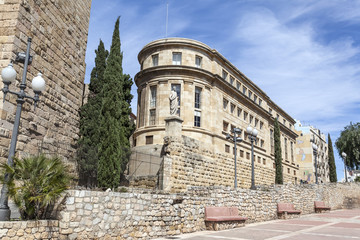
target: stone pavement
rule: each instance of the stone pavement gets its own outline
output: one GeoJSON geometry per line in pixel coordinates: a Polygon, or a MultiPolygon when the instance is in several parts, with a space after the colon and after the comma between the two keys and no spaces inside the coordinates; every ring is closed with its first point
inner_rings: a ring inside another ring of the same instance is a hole
{"type": "Polygon", "coordinates": [[[281,240],[348,240],[360,240],[360,209],[352,209],[348,210],[338,210],[325,213],[304,215],[294,219],[284,220],[275,220],[266,222],[249,224],[244,227],[229,230],[219,231],[206,231],[176,236],[171,236],[161,239],[177,239],[200,240],[281,240]]]}

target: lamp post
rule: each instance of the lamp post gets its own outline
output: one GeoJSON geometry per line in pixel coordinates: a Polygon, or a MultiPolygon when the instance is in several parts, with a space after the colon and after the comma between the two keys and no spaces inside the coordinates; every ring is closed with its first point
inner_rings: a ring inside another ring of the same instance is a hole
{"type": "Polygon", "coordinates": [[[312,145],[314,155],[315,161],[315,172],[316,184],[318,184],[318,180],[317,167],[317,152],[318,148],[316,144],[313,142],[312,145]]]}
{"type": "Polygon", "coordinates": [[[233,137],[229,134],[227,134],[226,139],[231,139],[234,143],[234,187],[236,190],[237,186],[237,158],[236,160],[237,154],[237,143],[239,143],[243,140],[242,139],[241,137],[238,137],[238,135],[241,135],[242,130],[238,128],[233,128],[232,131],[233,135],[234,133],[233,137]]]}
{"type": "MultiPolygon", "coordinates": [[[[30,55],[31,38],[28,38],[27,47],[26,53],[18,53],[15,61],[17,62],[24,63],[24,68],[22,77],[22,81],[20,85],[20,92],[14,92],[9,89],[9,85],[15,81],[16,76],[16,72],[13,68],[11,63],[6,67],[2,70],[1,74],[4,85],[4,88],[2,89],[4,101],[6,96],[8,93],[16,95],[18,97],[16,101],[17,103],[16,113],[14,123],[11,140],[9,153],[7,162],[9,166],[13,167],[13,158],[15,154],[18,133],[19,127],[22,108],[23,103],[25,102],[25,98],[32,99],[34,102],[34,108],[36,108],[36,105],[39,100],[39,96],[45,88],[45,82],[40,73],[33,79],[31,85],[35,94],[34,98],[25,94],[26,84],[26,78],[28,65],[31,64],[32,58],[30,55]]],[[[10,220],[10,210],[8,206],[8,191],[7,182],[9,179],[9,175],[5,174],[5,183],[1,189],[0,206],[0,221],[5,221],[10,220]]]]}
{"type": "Polygon", "coordinates": [[[258,132],[255,128],[253,128],[250,126],[248,126],[246,130],[246,131],[251,142],[251,159],[252,163],[251,168],[251,185],[250,189],[255,190],[256,190],[255,184],[254,167],[254,141],[256,141],[258,132]]]}
{"type": "Polygon", "coordinates": [[[348,182],[347,174],[346,167],[346,160],[347,154],[345,152],[341,152],[343,153],[341,154],[343,158],[344,162],[344,170],[345,182],[348,182]]]}

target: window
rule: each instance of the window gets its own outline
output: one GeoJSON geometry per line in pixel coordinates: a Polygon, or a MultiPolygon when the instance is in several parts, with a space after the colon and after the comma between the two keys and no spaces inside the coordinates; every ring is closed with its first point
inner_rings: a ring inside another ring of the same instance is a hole
{"type": "Polygon", "coordinates": [[[231,124],[231,128],[230,131],[232,132],[233,129],[237,127],[236,126],[231,124]]]}
{"type": "Polygon", "coordinates": [[[149,125],[155,125],[156,111],[155,109],[151,109],[150,111],[149,118],[149,125]]]}
{"type": "Polygon", "coordinates": [[[156,100],[157,90],[157,86],[151,86],[150,89],[150,108],[156,108],[156,100]]]}
{"type": "Polygon", "coordinates": [[[273,163],[273,168],[275,168],[275,163],[273,163]]]}
{"type": "Polygon", "coordinates": [[[290,173],[290,168],[287,168],[288,173],[290,173]]]}
{"type": "Polygon", "coordinates": [[[180,112],[181,100],[181,85],[179,84],[171,84],[171,89],[175,89],[176,94],[177,92],[178,102],[178,108],[177,115],[180,116],[180,112]]]}
{"type": "Polygon", "coordinates": [[[271,128],[270,131],[270,139],[271,149],[271,153],[274,154],[274,132],[271,128]]]}
{"type": "Polygon", "coordinates": [[[240,157],[244,157],[244,151],[242,150],[240,150],[240,157]]]}
{"type": "Polygon", "coordinates": [[[258,163],[261,163],[261,158],[262,157],[258,156],[258,163]]]}
{"type": "Polygon", "coordinates": [[[244,85],[243,88],[243,94],[246,95],[247,89],[244,85]]]}
{"type": "Polygon", "coordinates": [[[235,110],[235,106],[232,102],[230,106],[231,114],[233,114],[235,110]]]}
{"type": "Polygon", "coordinates": [[[223,101],[223,109],[226,110],[227,110],[228,103],[229,101],[228,100],[224,98],[223,101]]]}
{"type": "Polygon", "coordinates": [[[238,107],[237,108],[237,116],[240,117],[241,115],[242,109],[238,107]]]}
{"type": "Polygon", "coordinates": [[[246,159],[250,159],[250,153],[248,152],[246,152],[246,159]]]}
{"type": "Polygon", "coordinates": [[[285,160],[289,159],[288,158],[287,144],[287,138],[284,138],[284,142],[285,156],[285,160]]]}
{"type": "Polygon", "coordinates": [[[223,121],[223,131],[226,132],[228,131],[228,127],[229,123],[225,121],[223,121]]]}
{"type": "Polygon", "coordinates": [[[176,52],[174,53],[173,54],[173,65],[181,65],[181,61],[182,55],[181,53],[176,52]]]}
{"type": "Polygon", "coordinates": [[[230,83],[232,86],[235,80],[234,77],[230,76],[230,83]]]}
{"type": "Polygon", "coordinates": [[[225,151],[226,153],[230,153],[230,146],[226,144],[225,145],[225,151]]]}
{"type": "Polygon", "coordinates": [[[195,87],[195,108],[200,108],[201,104],[201,91],[202,89],[198,87],[195,87]]]}
{"type": "Polygon", "coordinates": [[[271,115],[272,117],[272,110],[273,109],[269,108],[269,112],[271,115]]]}
{"type": "Polygon", "coordinates": [[[244,111],[244,121],[248,121],[247,120],[248,113],[244,111]]]}
{"type": "Polygon", "coordinates": [[[276,114],[276,119],[279,120],[279,116],[280,118],[279,114],[276,114]]]}
{"type": "Polygon", "coordinates": [[[227,78],[228,74],[224,69],[222,72],[222,77],[225,81],[227,78]]]}
{"type": "Polygon", "coordinates": [[[291,148],[291,158],[292,164],[294,162],[294,158],[293,149],[293,143],[292,141],[290,146],[291,148]]]}
{"type": "Polygon", "coordinates": [[[153,66],[158,66],[159,55],[157,54],[153,55],[152,56],[152,62],[153,66]]]}
{"type": "Polygon", "coordinates": [[[236,83],[236,87],[239,91],[241,86],[241,85],[239,81],[237,81],[236,83]]]}
{"type": "Polygon", "coordinates": [[[196,67],[201,68],[202,61],[202,57],[198,56],[195,56],[195,65],[196,67]]]}
{"type": "Polygon", "coordinates": [[[251,124],[253,120],[253,116],[251,114],[250,116],[250,122],[249,120],[250,124],[251,124]]]}
{"type": "Polygon", "coordinates": [[[263,123],[264,122],[260,121],[260,129],[264,128],[263,127],[263,123]]]}
{"type": "Polygon", "coordinates": [[[286,127],[286,121],[287,120],[283,119],[283,123],[286,127]]]}
{"type": "Polygon", "coordinates": [[[263,165],[266,165],[266,160],[267,159],[263,158],[263,165]]]}
{"type": "Polygon", "coordinates": [[[153,136],[152,135],[150,136],[146,136],[146,144],[148,145],[149,144],[153,144],[153,136]]]}
{"type": "Polygon", "coordinates": [[[251,100],[252,94],[252,93],[249,89],[248,94],[248,96],[251,100]]]}
{"type": "Polygon", "coordinates": [[[259,106],[263,105],[262,104],[262,101],[259,97],[259,106]]]}
{"type": "Polygon", "coordinates": [[[259,121],[256,117],[255,120],[255,127],[257,127],[259,121]]]}
{"type": "Polygon", "coordinates": [[[264,140],[261,140],[260,143],[260,147],[263,148],[264,146],[264,140]]]}
{"type": "Polygon", "coordinates": [[[196,111],[195,109],[194,114],[194,126],[199,127],[201,126],[201,113],[200,111],[196,111]]]}
{"type": "Polygon", "coordinates": [[[257,100],[257,97],[254,93],[254,101],[256,104],[257,100]]]}
{"type": "Polygon", "coordinates": [[[294,170],[294,175],[296,175],[296,170],[294,170]]]}

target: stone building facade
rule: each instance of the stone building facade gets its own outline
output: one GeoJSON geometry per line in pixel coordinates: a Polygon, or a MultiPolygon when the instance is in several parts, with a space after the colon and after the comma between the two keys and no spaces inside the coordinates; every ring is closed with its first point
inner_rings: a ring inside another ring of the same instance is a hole
{"type": "MultiPolygon", "coordinates": [[[[32,101],[26,101],[23,108],[17,146],[17,155],[22,156],[29,154],[36,154],[40,151],[61,156],[70,163],[74,162],[73,155],[75,151],[74,141],[77,137],[78,129],[78,110],[81,105],[83,92],[83,84],[85,72],[85,55],[90,14],[91,0],[70,0],[66,1],[58,0],[1,0],[0,5],[0,69],[4,68],[15,58],[16,52],[26,52],[27,37],[32,37],[30,55],[34,56],[32,63],[28,68],[26,93],[33,97],[33,92],[30,86],[30,82],[37,73],[41,71],[46,83],[46,89],[40,97],[40,102],[34,112],[32,101]]],[[[16,97],[8,95],[5,102],[0,101],[0,161],[6,161],[12,132],[16,106],[16,97]]],[[[14,62],[14,67],[17,73],[16,84],[10,85],[10,90],[17,91],[23,70],[23,64],[14,62]]]]}
{"type": "Polygon", "coordinates": [[[320,130],[315,128],[311,126],[302,126],[301,122],[297,121],[295,125],[295,130],[299,136],[298,136],[296,144],[296,160],[299,165],[299,177],[303,182],[312,183],[316,183],[315,164],[317,166],[318,183],[330,182],[328,158],[328,145],[326,141],[326,137],[320,130]],[[316,164],[315,163],[315,157],[312,145],[313,141],[317,145],[318,149],[317,148],[316,164]]]}
{"type": "MultiPolygon", "coordinates": [[[[258,130],[257,140],[254,147],[255,157],[255,162],[261,165],[269,171],[274,173],[274,119],[278,118],[280,125],[284,174],[291,176],[287,181],[296,182],[298,178],[298,167],[295,162],[294,151],[295,140],[297,135],[294,131],[294,119],[278,106],[256,85],[218,52],[203,43],[193,40],[181,38],[169,38],[154,41],[148,44],[139,52],[138,59],[142,69],[134,78],[138,88],[137,127],[133,135],[135,150],[140,151],[145,148],[147,152],[152,145],[156,149],[160,149],[167,134],[165,130],[166,120],[170,115],[170,103],[169,96],[172,88],[176,90],[178,98],[178,108],[177,115],[182,122],[182,129],[180,134],[195,140],[205,149],[228,158],[234,158],[233,142],[225,138],[234,127],[242,129],[240,136],[243,141],[237,145],[237,158],[240,163],[249,162],[251,157],[251,144],[245,130],[249,125],[258,130]]],[[[231,172],[230,166],[225,166],[225,172],[231,172]]],[[[213,184],[221,184],[221,179],[213,184]]],[[[258,182],[261,183],[270,184],[274,181],[268,182],[258,182]]]]}

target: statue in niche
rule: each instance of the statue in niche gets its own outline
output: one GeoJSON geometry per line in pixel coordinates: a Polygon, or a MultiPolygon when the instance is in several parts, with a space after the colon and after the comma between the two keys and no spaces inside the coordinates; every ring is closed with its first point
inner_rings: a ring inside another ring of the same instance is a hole
{"type": "Polygon", "coordinates": [[[176,90],[175,92],[175,87],[172,88],[169,98],[170,100],[170,115],[175,115],[177,114],[178,106],[178,98],[176,90]]]}

